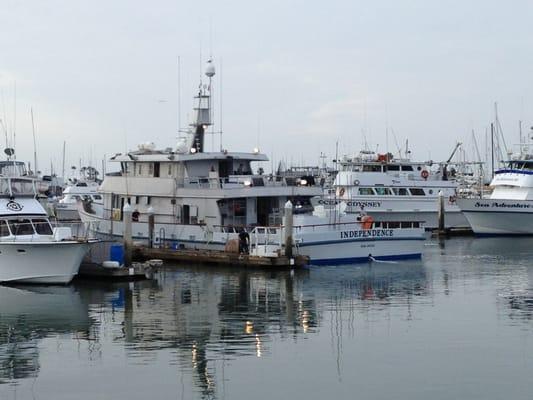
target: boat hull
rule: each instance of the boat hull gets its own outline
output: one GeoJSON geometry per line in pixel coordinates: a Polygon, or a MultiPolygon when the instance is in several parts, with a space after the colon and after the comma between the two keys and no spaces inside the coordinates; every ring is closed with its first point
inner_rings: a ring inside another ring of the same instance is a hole
{"type": "Polygon", "coordinates": [[[11,282],[45,284],[68,284],[78,272],[82,260],[89,248],[89,243],[72,241],[33,243],[32,242],[0,242],[0,282],[6,283],[11,282]]]}
{"type": "Polygon", "coordinates": [[[309,233],[295,234],[295,240],[298,253],[309,257],[311,264],[319,265],[355,263],[376,260],[392,260],[421,258],[425,236],[422,229],[371,229],[369,230],[343,230],[326,235],[309,233]]]}
{"type": "Polygon", "coordinates": [[[533,235],[533,201],[521,200],[474,199],[458,199],[458,203],[476,235],[533,235]]]}

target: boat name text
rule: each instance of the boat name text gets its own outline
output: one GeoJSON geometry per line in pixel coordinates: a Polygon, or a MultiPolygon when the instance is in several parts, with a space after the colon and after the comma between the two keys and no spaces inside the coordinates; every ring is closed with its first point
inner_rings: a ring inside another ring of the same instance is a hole
{"type": "Polygon", "coordinates": [[[393,237],[393,229],[373,229],[371,230],[360,230],[340,231],[341,239],[354,238],[382,237],[393,237]]]}
{"type": "Polygon", "coordinates": [[[494,201],[496,202],[488,203],[475,202],[475,207],[490,208],[490,207],[495,208],[514,208],[527,209],[531,208],[531,204],[512,203],[498,202],[494,201]]]}

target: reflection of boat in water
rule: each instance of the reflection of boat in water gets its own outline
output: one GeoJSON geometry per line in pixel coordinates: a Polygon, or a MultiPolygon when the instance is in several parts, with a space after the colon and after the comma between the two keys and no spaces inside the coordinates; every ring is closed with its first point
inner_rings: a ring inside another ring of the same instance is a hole
{"type": "Polygon", "coordinates": [[[36,377],[40,370],[39,355],[39,341],[47,337],[63,334],[87,335],[92,324],[88,311],[88,304],[84,303],[78,292],[72,287],[40,287],[36,286],[23,288],[0,286],[0,382],[7,380],[36,377]]]}

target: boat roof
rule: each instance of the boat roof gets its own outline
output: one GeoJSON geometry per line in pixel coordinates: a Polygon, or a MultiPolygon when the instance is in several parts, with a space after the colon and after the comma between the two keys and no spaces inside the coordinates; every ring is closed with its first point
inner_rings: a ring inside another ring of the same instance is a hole
{"type": "Polygon", "coordinates": [[[213,160],[224,160],[230,158],[238,160],[257,161],[268,161],[268,157],[264,154],[258,153],[230,152],[214,152],[190,153],[180,153],[157,151],[144,152],[137,151],[124,154],[119,153],[109,159],[114,162],[129,162],[133,161],[138,162],[183,162],[213,160]]]}

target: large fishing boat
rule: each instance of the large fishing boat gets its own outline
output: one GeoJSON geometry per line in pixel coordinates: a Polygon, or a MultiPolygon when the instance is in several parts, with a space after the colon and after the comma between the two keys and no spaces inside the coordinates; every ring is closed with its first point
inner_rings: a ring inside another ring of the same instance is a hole
{"type": "Polygon", "coordinates": [[[257,149],[250,153],[222,151],[207,152],[204,145],[204,137],[212,121],[211,96],[211,79],[214,74],[213,64],[209,61],[206,72],[210,84],[200,86],[200,91],[195,98],[194,115],[187,137],[181,139],[176,148],[158,149],[151,143],[142,144],[134,151],[113,156],[111,162],[119,163],[121,171],[106,175],[98,191],[103,196],[103,206],[86,200],[79,211],[83,221],[96,221],[92,225],[98,234],[104,236],[122,236],[124,231],[122,210],[127,202],[133,209],[132,233],[135,240],[152,240],[156,243],[177,247],[223,250],[230,239],[236,238],[239,231],[246,228],[249,232],[258,227],[269,229],[279,228],[282,235],[285,231],[281,228],[284,205],[290,200],[296,218],[307,213],[307,218],[295,223],[294,240],[300,253],[322,261],[351,260],[366,257],[420,256],[423,231],[420,227],[410,227],[400,234],[401,226],[395,227],[392,235],[368,234],[369,229],[362,233],[353,233],[363,230],[352,215],[349,225],[347,220],[309,220],[312,209],[311,198],[322,195],[322,187],[307,175],[278,176],[265,174],[262,167],[254,165],[269,159],[257,149]],[[382,240],[390,245],[386,250],[380,245],[363,253],[353,244],[354,239],[366,242],[382,240]],[[416,242],[418,246],[414,252],[411,246],[400,246],[400,239],[416,242]],[[149,222],[153,215],[154,229],[151,235],[149,222]]]}
{"type": "Polygon", "coordinates": [[[490,185],[493,190],[487,198],[458,198],[457,202],[470,224],[475,234],[482,235],[533,235],[533,155],[526,152],[506,162],[506,167],[496,171],[490,185]]]}
{"type": "Polygon", "coordinates": [[[377,154],[371,151],[364,151],[353,157],[346,156],[336,162],[339,170],[334,182],[334,186],[327,197],[314,200],[314,203],[329,206],[343,202],[347,204],[347,213],[357,213],[364,210],[378,221],[424,221],[425,229],[432,229],[438,226],[437,220],[439,193],[441,191],[445,199],[445,228],[468,228],[469,224],[456,203],[458,185],[457,176],[458,172],[456,168],[450,166],[449,162],[438,164],[419,162],[414,162],[407,158],[395,159],[392,154],[377,154]]]}
{"type": "MultiPolygon", "coordinates": [[[[24,163],[11,160],[0,162],[0,282],[44,283],[65,284],[71,281],[78,271],[82,259],[89,248],[91,241],[82,239],[73,239],[70,227],[60,227],[52,228],[44,209],[37,199],[36,180],[28,176],[24,163]]],[[[12,156],[14,151],[7,149],[7,155],[12,156]]]]}

